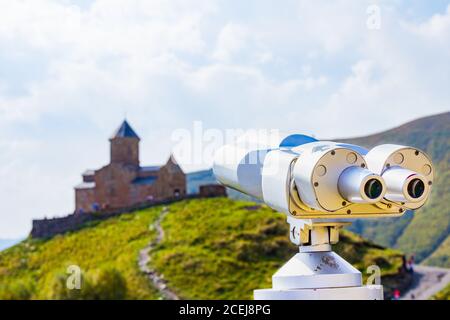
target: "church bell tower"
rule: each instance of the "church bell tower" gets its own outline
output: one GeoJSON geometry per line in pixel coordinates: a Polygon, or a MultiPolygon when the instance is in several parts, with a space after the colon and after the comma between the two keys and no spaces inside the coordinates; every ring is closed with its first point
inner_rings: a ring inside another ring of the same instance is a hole
{"type": "Polygon", "coordinates": [[[139,146],[140,138],[135,132],[126,120],[124,120],[120,127],[116,131],[110,139],[111,147],[111,164],[117,164],[128,165],[132,166],[139,167],[139,146]]]}

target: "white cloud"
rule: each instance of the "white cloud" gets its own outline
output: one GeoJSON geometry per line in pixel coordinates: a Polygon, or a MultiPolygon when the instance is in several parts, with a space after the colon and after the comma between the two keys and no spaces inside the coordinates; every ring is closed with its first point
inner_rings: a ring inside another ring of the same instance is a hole
{"type": "Polygon", "coordinates": [[[435,15],[423,23],[417,24],[404,20],[390,12],[384,18],[384,25],[381,31],[368,34],[367,38],[359,46],[362,56],[359,61],[354,62],[351,68],[352,73],[344,79],[337,90],[331,95],[322,112],[328,116],[324,120],[324,135],[329,136],[355,136],[365,132],[373,132],[380,131],[384,128],[389,128],[422,116],[450,110],[450,94],[446,88],[450,80],[449,67],[447,62],[450,57],[449,48],[450,31],[443,21],[450,21],[450,11],[447,7],[446,13],[435,15]],[[339,121],[343,130],[332,126],[339,121]]]}
{"type": "Polygon", "coordinates": [[[223,27],[219,34],[217,41],[217,46],[214,53],[213,52],[213,57],[219,60],[225,61],[229,61],[233,55],[239,53],[240,50],[244,49],[247,43],[249,36],[248,32],[246,28],[237,24],[229,23],[223,27]]]}
{"type": "Polygon", "coordinates": [[[431,37],[437,39],[443,43],[449,45],[448,41],[450,32],[450,4],[449,4],[445,13],[441,14],[435,14],[427,21],[418,25],[410,24],[405,24],[406,27],[415,32],[425,37],[431,37]]]}
{"type": "Polygon", "coordinates": [[[96,0],[88,11],[81,11],[79,7],[73,5],[69,6],[60,1],[45,0],[35,1],[11,1],[3,0],[0,4],[2,8],[0,12],[0,37],[15,41],[22,41],[34,47],[53,53],[63,50],[77,57],[94,58],[107,54],[153,55],[168,50],[181,50],[189,52],[196,52],[202,49],[203,43],[199,34],[200,30],[199,22],[203,15],[214,9],[205,1],[194,1],[191,6],[187,6],[181,1],[133,1],[132,5],[128,2],[111,0],[107,1],[96,0]]]}
{"type": "Polygon", "coordinates": [[[299,5],[298,9],[300,24],[299,26],[300,30],[297,30],[298,37],[308,41],[308,45],[315,44],[319,45],[321,49],[323,49],[333,54],[348,47],[354,46],[356,42],[360,41],[364,33],[367,18],[366,11],[368,4],[363,1],[356,1],[352,2],[344,0],[319,2],[299,1],[299,5]]]}
{"type": "MultiPolygon", "coordinates": [[[[203,120],[205,128],[245,128],[252,127],[294,129],[324,137],[358,135],[382,130],[423,115],[448,110],[450,9],[418,21],[410,21],[403,14],[403,7],[380,1],[382,23],[380,30],[370,31],[366,26],[368,2],[342,0],[330,2],[292,1],[275,7],[271,1],[226,2],[205,0],[191,1],[96,0],[79,7],[76,1],[38,0],[0,1],[0,237],[23,236],[28,230],[30,217],[67,213],[73,209],[73,188],[84,168],[97,168],[108,160],[107,138],[126,113],[142,138],[142,159],[144,163],[158,163],[165,160],[171,148],[170,135],[173,130],[180,127],[191,128],[193,120],[203,120]]],[[[196,167],[184,164],[189,170],[196,167]]]]}

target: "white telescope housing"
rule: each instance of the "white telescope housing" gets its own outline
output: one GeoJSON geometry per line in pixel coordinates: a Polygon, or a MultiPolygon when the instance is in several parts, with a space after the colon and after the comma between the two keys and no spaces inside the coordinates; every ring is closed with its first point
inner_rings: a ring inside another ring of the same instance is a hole
{"type": "Polygon", "coordinates": [[[401,216],[407,210],[422,207],[429,196],[433,180],[433,166],[427,155],[415,148],[393,145],[380,145],[369,151],[359,146],[328,141],[318,141],[311,137],[297,134],[271,135],[263,139],[249,135],[239,138],[235,143],[223,146],[216,152],[213,167],[215,176],[222,184],[264,201],[268,206],[287,215],[287,220],[290,225],[290,241],[300,246],[300,251],[272,276],[272,289],[255,290],[254,299],[383,299],[382,285],[363,286],[361,273],[331,250],[331,245],[339,241],[339,229],[350,222],[352,218],[401,216]]]}
{"type": "Polygon", "coordinates": [[[294,134],[274,136],[261,140],[246,136],[239,139],[236,143],[223,146],[216,153],[213,167],[215,176],[222,184],[264,201],[272,208],[298,218],[351,218],[368,217],[376,215],[391,216],[402,215],[407,209],[416,209],[424,204],[430,193],[433,177],[433,171],[431,161],[424,153],[414,148],[392,145],[377,146],[368,152],[364,148],[353,145],[328,141],[319,141],[307,136],[294,134]]]}
{"type": "Polygon", "coordinates": [[[301,202],[313,210],[334,213],[345,208],[348,204],[355,203],[362,203],[367,204],[374,203],[373,199],[369,199],[364,193],[365,184],[372,178],[379,181],[382,189],[381,192],[384,193],[384,184],[381,177],[365,169],[367,165],[362,154],[357,149],[350,145],[339,144],[334,142],[322,141],[310,143],[291,149],[299,155],[294,165],[293,174],[295,185],[301,202]]]}
{"type": "MultiPolygon", "coordinates": [[[[313,138],[308,136],[297,134],[292,134],[276,133],[263,139],[258,140],[252,135],[245,135],[237,139],[236,143],[225,145],[217,150],[215,154],[214,161],[213,170],[216,177],[221,183],[229,187],[254,197],[263,200],[263,171],[271,176],[278,175],[275,179],[283,184],[286,184],[286,176],[290,163],[298,156],[288,152],[280,152],[281,149],[287,150],[300,145],[317,141],[313,138]]],[[[272,187],[266,183],[266,187],[272,187]]],[[[270,196],[270,192],[265,194],[270,196]]]]}
{"type": "Polygon", "coordinates": [[[393,203],[400,204],[405,210],[410,209],[417,209],[424,205],[431,191],[434,175],[432,162],[428,156],[422,151],[415,148],[391,144],[387,144],[378,146],[370,150],[366,156],[366,160],[368,164],[368,168],[374,172],[381,175],[385,181],[387,189],[385,199],[393,203]]]}

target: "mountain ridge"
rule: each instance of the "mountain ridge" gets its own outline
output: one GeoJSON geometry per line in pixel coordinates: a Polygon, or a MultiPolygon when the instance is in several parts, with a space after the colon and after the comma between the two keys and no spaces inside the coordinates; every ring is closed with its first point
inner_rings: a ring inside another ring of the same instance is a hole
{"type": "Polygon", "coordinates": [[[405,214],[402,218],[379,221],[362,221],[356,223],[349,229],[380,244],[397,248],[410,254],[414,254],[419,262],[424,261],[428,263],[432,261],[443,267],[450,267],[450,262],[448,258],[450,254],[449,246],[444,246],[439,253],[440,259],[426,260],[443,245],[450,232],[450,210],[446,202],[450,199],[450,189],[447,183],[450,179],[450,111],[412,121],[387,131],[363,137],[341,140],[345,142],[356,144],[369,148],[379,144],[391,143],[414,146],[422,150],[431,156],[435,169],[435,181],[430,198],[423,208],[419,209],[413,214],[405,214]],[[387,233],[385,229],[391,229],[391,233],[387,233]]]}
{"type": "Polygon", "coordinates": [[[388,132],[392,132],[396,134],[411,130],[411,127],[416,126],[417,129],[430,131],[441,130],[447,128],[446,120],[450,117],[450,111],[440,113],[417,118],[396,126],[383,130],[373,133],[362,136],[358,136],[341,138],[334,138],[330,140],[339,141],[352,141],[360,139],[371,139],[378,140],[380,135],[381,136],[388,132]]]}

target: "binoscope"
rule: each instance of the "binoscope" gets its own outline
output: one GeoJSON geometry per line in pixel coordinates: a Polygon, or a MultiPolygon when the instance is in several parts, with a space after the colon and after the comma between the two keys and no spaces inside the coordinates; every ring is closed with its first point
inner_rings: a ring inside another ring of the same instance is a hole
{"type": "Polygon", "coordinates": [[[299,134],[287,134],[265,139],[251,138],[245,135],[233,143],[223,146],[216,152],[213,167],[215,176],[222,184],[263,201],[269,206],[292,217],[310,219],[351,218],[390,216],[400,216],[407,210],[417,209],[424,205],[429,196],[433,182],[433,166],[429,156],[417,148],[392,144],[383,144],[368,150],[357,145],[328,141],[319,141],[311,137],[299,134]]]}

